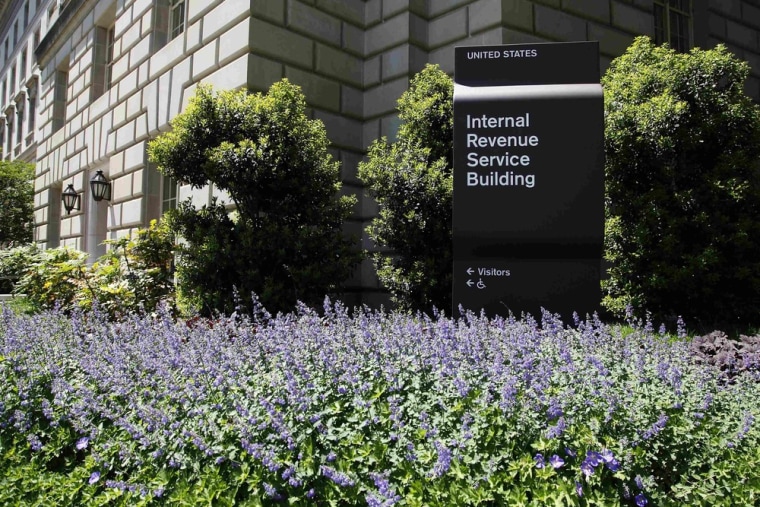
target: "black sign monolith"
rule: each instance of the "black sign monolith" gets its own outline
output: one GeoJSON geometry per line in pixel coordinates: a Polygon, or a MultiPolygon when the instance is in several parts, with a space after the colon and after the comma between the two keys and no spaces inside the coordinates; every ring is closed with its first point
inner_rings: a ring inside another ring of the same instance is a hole
{"type": "Polygon", "coordinates": [[[601,302],[600,280],[603,244],[604,210],[603,97],[600,82],[598,42],[577,42],[455,48],[453,233],[454,247],[453,306],[456,315],[460,306],[473,311],[485,310],[488,315],[531,314],[538,317],[541,307],[569,318],[573,310],[582,315],[598,310],[601,302]]]}

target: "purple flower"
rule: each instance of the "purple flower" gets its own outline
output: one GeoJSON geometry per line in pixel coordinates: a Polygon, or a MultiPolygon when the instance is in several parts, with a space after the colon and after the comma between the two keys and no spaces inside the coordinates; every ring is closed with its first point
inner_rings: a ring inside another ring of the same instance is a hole
{"type": "Polygon", "coordinates": [[[565,464],[564,460],[557,455],[555,454],[550,458],[550,462],[551,466],[555,469],[559,469],[560,468],[565,464]]]}
{"type": "Polygon", "coordinates": [[[551,404],[547,410],[547,416],[550,420],[554,420],[558,418],[563,415],[562,409],[556,401],[557,400],[552,400],[551,404]]]}
{"type": "Polygon", "coordinates": [[[611,461],[606,463],[607,468],[611,471],[614,472],[620,470],[621,466],[617,459],[613,458],[611,461]]]}
{"type": "Polygon", "coordinates": [[[645,497],[643,493],[639,493],[639,494],[635,496],[635,502],[638,507],[643,507],[647,505],[648,501],[646,497],[645,497]]]}
{"type": "Polygon", "coordinates": [[[578,496],[581,497],[583,496],[583,488],[581,483],[576,481],[575,484],[575,489],[578,496]]]}
{"type": "Polygon", "coordinates": [[[263,486],[265,491],[266,496],[269,498],[276,499],[280,499],[282,498],[277,491],[273,486],[266,482],[263,482],[263,486]]]}
{"type": "Polygon", "coordinates": [[[594,472],[594,466],[590,463],[588,459],[587,459],[582,462],[581,466],[581,470],[583,474],[587,477],[590,477],[594,472]]]}
{"type": "Polygon", "coordinates": [[[354,481],[349,477],[345,474],[334,469],[330,467],[322,465],[320,468],[322,475],[333,481],[336,484],[342,487],[350,487],[355,485],[354,481]]]}
{"type": "Polygon", "coordinates": [[[99,481],[101,475],[99,471],[94,471],[90,476],[88,482],[88,484],[92,485],[99,481]]]}
{"type": "Polygon", "coordinates": [[[543,456],[541,453],[537,453],[534,457],[534,460],[536,463],[535,467],[541,469],[545,467],[545,461],[543,456]]]}
{"type": "Polygon", "coordinates": [[[649,428],[643,433],[642,437],[644,440],[648,440],[652,438],[662,431],[665,427],[669,418],[663,413],[661,413],[657,421],[649,428]]]}
{"type": "Polygon", "coordinates": [[[82,450],[87,448],[89,443],[89,438],[87,437],[82,437],[76,442],[75,447],[78,450],[82,450]]]}
{"type": "Polygon", "coordinates": [[[39,438],[36,435],[32,434],[27,437],[27,441],[28,440],[30,444],[30,448],[35,452],[39,451],[42,449],[43,445],[39,438]]]}
{"type": "Polygon", "coordinates": [[[588,451],[586,455],[586,457],[585,461],[589,463],[592,467],[594,467],[598,466],[600,461],[602,457],[599,452],[593,451],[588,451]]]}
{"type": "Polygon", "coordinates": [[[546,436],[548,439],[552,439],[560,437],[566,429],[566,423],[565,418],[560,416],[555,425],[549,427],[546,432],[546,436]]]}
{"type": "Polygon", "coordinates": [[[437,440],[435,444],[438,454],[438,458],[433,470],[432,475],[436,478],[441,477],[447,473],[450,467],[451,463],[451,452],[445,445],[438,441],[437,440]]]}
{"type": "Polygon", "coordinates": [[[637,475],[634,480],[636,486],[639,490],[643,490],[645,488],[644,487],[643,481],[640,475],[637,475]]]}

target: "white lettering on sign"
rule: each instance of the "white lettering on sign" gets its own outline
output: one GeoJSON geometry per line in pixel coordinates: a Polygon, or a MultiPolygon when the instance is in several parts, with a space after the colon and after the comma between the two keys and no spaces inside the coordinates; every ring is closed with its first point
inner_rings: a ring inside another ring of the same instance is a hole
{"type": "Polygon", "coordinates": [[[472,117],[471,115],[467,115],[467,129],[484,128],[525,128],[530,126],[530,116],[528,112],[524,115],[515,117],[490,117],[484,114],[482,117],[472,117]]]}
{"type": "Polygon", "coordinates": [[[527,188],[533,188],[535,185],[535,174],[521,174],[510,171],[501,172],[497,171],[492,171],[486,174],[480,174],[476,172],[467,172],[467,187],[473,187],[477,186],[484,187],[514,187],[521,186],[527,188]]]}
{"type": "Polygon", "coordinates": [[[502,269],[496,268],[490,267],[492,268],[478,268],[478,276],[494,276],[507,277],[511,276],[511,271],[507,269],[502,269]]]}
{"type": "Polygon", "coordinates": [[[530,58],[538,56],[538,49],[506,49],[502,51],[494,50],[476,50],[467,52],[467,59],[471,60],[486,59],[511,58],[530,58]]]}
{"type": "Polygon", "coordinates": [[[480,156],[475,152],[470,152],[467,156],[468,161],[467,166],[470,167],[495,167],[527,166],[530,165],[530,157],[527,155],[510,155],[509,151],[502,155],[484,155],[480,156]]]}
{"type": "MultiPolygon", "coordinates": [[[[529,149],[537,147],[540,143],[539,136],[527,133],[522,129],[529,129],[531,125],[529,112],[513,116],[466,115],[466,128],[470,131],[466,133],[465,147],[468,151],[466,155],[466,167],[471,168],[509,168],[528,167],[531,163],[531,155],[524,153],[520,153],[520,148],[529,149]],[[495,133],[498,135],[481,135],[475,131],[485,129],[521,129],[518,133],[495,133]],[[494,154],[489,152],[491,148],[517,148],[518,153],[508,151],[494,154]],[[485,149],[486,153],[478,150],[485,149]]],[[[534,188],[536,181],[536,174],[526,174],[509,171],[499,171],[479,172],[471,171],[466,174],[468,187],[513,187],[534,188]]]]}
{"type": "Polygon", "coordinates": [[[539,56],[537,49],[520,49],[516,50],[503,50],[503,57],[506,58],[535,57],[539,56]]]}
{"type": "Polygon", "coordinates": [[[538,145],[538,137],[534,135],[528,136],[521,135],[515,136],[482,136],[472,133],[467,133],[467,148],[503,147],[525,147],[529,146],[534,147],[538,145]]]}

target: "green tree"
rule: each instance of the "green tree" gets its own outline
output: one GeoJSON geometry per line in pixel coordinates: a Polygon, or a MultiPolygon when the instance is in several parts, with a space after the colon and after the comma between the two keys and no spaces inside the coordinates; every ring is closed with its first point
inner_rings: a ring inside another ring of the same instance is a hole
{"type": "Polygon", "coordinates": [[[377,200],[380,208],[379,214],[368,227],[368,233],[375,243],[391,252],[375,253],[373,257],[380,281],[390,292],[394,302],[404,309],[428,311],[434,306],[448,310],[451,304],[452,262],[452,238],[451,227],[453,143],[453,81],[436,66],[429,65],[412,79],[410,87],[398,101],[399,118],[402,122],[395,142],[389,143],[386,138],[379,139],[370,146],[367,161],[360,164],[358,176],[367,186],[368,193],[377,200]]]}
{"type": "Polygon", "coordinates": [[[19,161],[0,161],[0,247],[7,247],[11,245],[31,242],[33,238],[33,189],[34,165],[19,161]]]}
{"type": "Polygon", "coordinates": [[[344,222],[349,216],[356,199],[349,196],[337,197],[341,187],[339,165],[328,152],[329,143],[323,123],[308,118],[304,96],[298,87],[284,80],[273,85],[267,94],[232,91],[216,92],[201,85],[185,111],[172,121],[172,130],[150,143],[149,154],[163,173],[197,188],[210,184],[227,193],[236,208],[234,214],[216,201],[197,210],[188,204],[180,205],[169,220],[184,241],[177,270],[181,296],[205,311],[233,311],[238,305],[233,289],[237,289],[242,302],[255,292],[270,311],[290,310],[298,300],[317,305],[327,293],[336,292],[361,258],[355,239],[346,237],[341,230],[344,222]]]}
{"type": "Polygon", "coordinates": [[[760,304],[760,182],[757,175],[760,152],[760,110],[743,91],[749,68],[721,45],[712,50],[695,49],[684,55],[665,46],[657,47],[647,37],[641,37],[620,57],[613,61],[603,80],[605,104],[606,196],[606,257],[611,263],[604,305],[619,315],[629,306],[639,312],[649,311],[663,320],[681,315],[691,323],[727,323],[739,325],[757,321],[760,304]]]}

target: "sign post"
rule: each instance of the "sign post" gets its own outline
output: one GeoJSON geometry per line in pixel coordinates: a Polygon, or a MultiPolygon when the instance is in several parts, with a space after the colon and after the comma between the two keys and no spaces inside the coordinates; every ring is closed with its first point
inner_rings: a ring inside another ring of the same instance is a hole
{"type": "Polygon", "coordinates": [[[598,310],[601,300],[600,280],[603,245],[604,207],[603,97],[600,83],[598,43],[581,42],[455,48],[453,239],[454,243],[453,302],[455,315],[459,306],[491,315],[528,312],[536,316],[543,307],[566,318],[575,310],[581,315],[598,310]]]}

